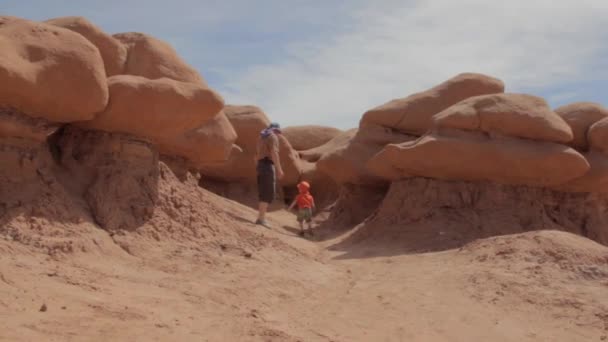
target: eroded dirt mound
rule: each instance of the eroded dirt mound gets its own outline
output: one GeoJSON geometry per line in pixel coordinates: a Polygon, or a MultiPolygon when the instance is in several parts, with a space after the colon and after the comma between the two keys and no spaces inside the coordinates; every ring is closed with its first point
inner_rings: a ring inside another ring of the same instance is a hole
{"type": "Polygon", "coordinates": [[[608,231],[605,226],[608,219],[607,203],[608,198],[599,194],[582,194],[560,192],[536,187],[504,185],[486,182],[443,181],[423,178],[412,178],[393,183],[376,211],[370,218],[357,228],[355,233],[342,245],[382,242],[396,251],[411,253],[444,250],[457,247],[479,238],[537,230],[557,230],[566,231],[580,235],[604,244],[608,244],[608,231]]]}
{"type": "Polygon", "coordinates": [[[603,298],[608,284],[608,248],[579,236],[559,231],[541,231],[492,238],[476,241],[466,245],[457,252],[456,260],[466,260],[472,267],[468,273],[469,293],[473,298],[497,306],[509,306],[515,310],[543,310],[555,319],[562,315],[567,315],[573,318],[577,325],[584,325],[591,331],[595,329],[607,331],[608,327],[608,301],[603,298]]]}

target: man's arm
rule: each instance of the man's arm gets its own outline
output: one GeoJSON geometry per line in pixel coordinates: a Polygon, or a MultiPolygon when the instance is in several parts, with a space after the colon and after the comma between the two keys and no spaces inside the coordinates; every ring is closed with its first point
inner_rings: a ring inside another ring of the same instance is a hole
{"type": "Polygon", "coordinates": [[[279,140],[277,136],[273,134],[271,137],[272,141],[271,156],[271,158],[276,168],[278,180],[279,179],[283,178],[284,173],[280,162],[279,151],[279,140]]]}
{"type": "Polygon", "coordinates": [[[256,163],[260,158],[260,153],[261,143],[262,143],[260,138],[258,138],[257,143],[255,150],[254,156],[256,163]]]}

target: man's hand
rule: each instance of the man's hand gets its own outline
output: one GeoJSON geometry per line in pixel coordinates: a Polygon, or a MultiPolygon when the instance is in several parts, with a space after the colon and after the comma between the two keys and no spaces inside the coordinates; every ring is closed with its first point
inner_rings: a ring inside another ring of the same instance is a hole
{"type": "Polygon", "coordinates": [[[284,173],[282,169],[277,169],[277,177],[280,181],[284,176],[284,173]]]}

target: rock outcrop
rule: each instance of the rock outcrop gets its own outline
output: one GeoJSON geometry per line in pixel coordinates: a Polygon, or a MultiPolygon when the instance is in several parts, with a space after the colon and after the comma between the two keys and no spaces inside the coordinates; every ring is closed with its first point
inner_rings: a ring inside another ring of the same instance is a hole
{"type": "Polygon", "coordinates": [[[124,74],[140,76],[153,80],[163,78],[168,78],[178,81],[206,86],[206,82],[203,78],[196,70],[186,63],[168,43],[143,33],[130,32],[112,35],[113,37],[123,43],[128,48],[128,57],[124,71],[124,74]]]}
{"type": "Polygon", "coordinates": [[[409,252],[422,252],[455,248],[475,239],[493,236],[518,233],[535,230],[555,230],[566,231],[587,237],[603,244],[608,244],[608,197],[600,194],[591,195],[560,192],[541,187],[532,187],[521,185],[509,185],[487,182],[446,181],[426,178],[410,178],[404,180],[393,182],[382,202],[374,213],[350,238],[352,242],[359,241],[371,242],[380,240],[387,241],[409,252]]]}
{"type": "Polygon", "coordinates": [[[595,123],[589,128],[587,137],[589,144],[590,148],[601,151],[608,154],[608,117],[600,120],[595,123]]]}
{"type": "Polygon", "coordinates": [[[69,122],[94,119],[95,115],[106,107],[108,100],[108,91],[103,60],[97,48],[80,34],[55,26],[12,17],[0,16],[0,90],[0,105],[7,105],[29,116],[57,122],[69,122]]]}
{"type": "Polygon", "coordinates": [[[372,124],[391,128],[403,133],[420,136],[427,132],[433,125],[432,116],[461,101],[474,96],[500,93],[504,92],[504,85],[502,81],[486,75],[470,73],[465,73],[456,76],[428,90],[411,95],[403,99],[396,99],[366,112],[361,119],[361,127],[372,124]]]}
{"type": "MultiPolygon", "coordinates": [[[[240,182],[248,184],[254,184],[257,180],[255,162],[256,164],[255,156],[259,134],[265,128],[271,123],[266,115],[260,108],[253,106],[239,106],[227,105],[224,109],[225,114],[237,133],[237,137],[235,144],[241,149],[233,149],[227,162],[219,165],[206,165],[201,168],[202,175],[218,180],[240,182]]],[[[294,185],[299,181],[301,174],[300,159],[297,153],[291,146],[285,137],[279,135],[281,165],[282,165],[285,175],[279,183],[285,186],[290,185],[294,185]]]]}
{"type": "Polygon", "coordinates": [[[588,132],[590,127],[598,121],[608,117],[608,109],[607,109],[596,103],[584,102],[579,102],[563,106],[556,109],[555,112],[562,117],[571,128],[573,133],[573,140],[568,144],[580,151],[586,151],[589,149],[588,138],[588,132]]]}
{"type": "Polygon", "coordinates": [[[342,133],[342,131],[338,129],[330,127],[309,125],[310,126],[297,126],[287,127],[282,130],[283,134],[287,139],[296,151],[303,151],[315,148],[323,145],[342,133]]]}
{"type": "Polygon", "coordinates": [[[219,113],[223,107],[223,99],[211,89],[200,85],[172,80],[167,78],[152,80],[143,77],[127,75],[121,75],[108,78],[111,101],[107,108],[93,119],[80,124],[83,128],[131,134],[152,140],[159,140],[168,136],[173,136],[199,127],[219,113]]]}
{"type": "Polygon", "coordinates": [[[495,95],[477,96],[460,102],[435,115],[434,120],[436,126],[453,128],[472,131],[479,131],[491,134],[503,135],[559,143],[569,143],[573,138],[573,134],[569,125],[559,116],[551,110],[544,99],[530,95],[520,94],[497,94],[495,95]]]}
{"type": "Polygon", "coordinates": [[[45,23],[71,30],[82,35],[97,47],[103,59],[107,76],[122,74],[126,65],[127,57],[127,50],[126,46],[110,35],[106,33],[85,18],[81,17],[72,16],[70,17],[63,17],[47,20],[45,23]]]}
{"type": "Polygon", "coordinates": [[[128,75],[111,76],[108,80],[111,99],[109,106],[93,120],[79,123],[80,127],[90,130],[95,130],[133,135],[154,143],[163,154],[174,155],[186,158],[195,165],[226,160],[236,134],[221,111],[223,107],[223,100],[217,93],[205,86],[177,81],[166,78],[151,80],[143,77],[128,75]]]}
{"type": "Polygon", "coordinates": [[[588,171],[589,165],[583,156],[568,146],[547,142],[530,142],[515,138],[489,138],[483,135],[459,132],[458,136],[454,135],[450,136],[435,134],[428,134],[415,142],[387,146],[369,162],[368,167],[379,175],[391,180],[396,180],[416,176],[447,180],[490,181],[507,184],[522,184],[536,186],[555,186],[580,177],[588,171]]]}
{"type": "Polygon", "coordinates": [[[197,169],[209,164],[216,163],[222,163],[226,161],[232,153],[240,153],[241,149],[234,144],[237,134],[224,113],[220,112],[202,125],[196,128],[175,136],[169,139],[164,139],[158,150],[164,155],[184,157],[192,167],[197,169]]]}
{"type": "Polygon", "coordinates": [[[456,76],[428,90],[414,94],[403,99],[397,99],[365,112],[360,122],[359,129],[347,147],[336,151],[319,162],[319,167],[323,169],[338,168],[342,171],[336,174],[338,183],[377,185],[386,181],[366,168],[368,161],[388,144],[397,144],[415,140],[433,127],[433,115],[465,99],[476,96],[490,94],[502,93],[504,89],[503,82],[495,78],[481,74],[465,73],[456,76]]]}

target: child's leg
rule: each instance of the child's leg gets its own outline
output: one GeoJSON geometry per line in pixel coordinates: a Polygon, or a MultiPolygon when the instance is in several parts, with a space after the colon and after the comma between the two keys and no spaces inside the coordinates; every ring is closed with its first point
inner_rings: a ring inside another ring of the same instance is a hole
{"type": "Polygon", "coordinates": [[[312,213],[311,209],[307,209],[307,216],[306,220],[308,224],[308,230],[312,236],[314,233],[312,225],[312,213]]]}

